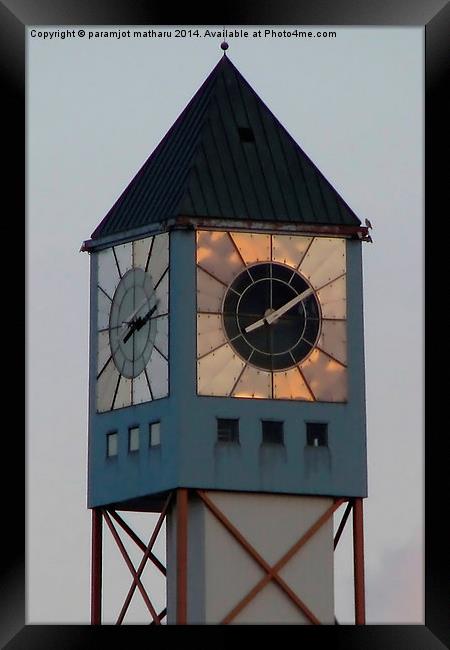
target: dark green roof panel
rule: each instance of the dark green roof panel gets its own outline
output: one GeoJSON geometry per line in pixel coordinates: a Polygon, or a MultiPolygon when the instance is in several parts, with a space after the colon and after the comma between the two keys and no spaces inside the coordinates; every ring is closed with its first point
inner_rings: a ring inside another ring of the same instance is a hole
{"type": "Polygon", "coordinates": [[[144,164],[92,235],[93,239],[112,235],[179,216],[298,223],[313,225],[360,225],[359,219],[266,106],[225,54],[155,150],[144,164]]]}

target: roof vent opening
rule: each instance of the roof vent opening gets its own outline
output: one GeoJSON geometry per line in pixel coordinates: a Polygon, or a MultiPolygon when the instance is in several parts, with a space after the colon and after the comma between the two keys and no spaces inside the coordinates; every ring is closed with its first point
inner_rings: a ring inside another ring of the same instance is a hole
{"type": "Polygon", "coordinates": [[[248,127],[238,127],[238,131],[241,142],[255,142],[255,139],[254,134],[252,129],[248,127]]]}

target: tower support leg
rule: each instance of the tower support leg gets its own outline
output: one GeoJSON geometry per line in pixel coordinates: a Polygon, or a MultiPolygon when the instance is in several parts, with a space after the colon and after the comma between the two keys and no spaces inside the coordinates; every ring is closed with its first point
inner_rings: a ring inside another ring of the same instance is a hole
{"type": "Polygon", "coordinates": [[[365,595],[364,572],[364,547],[363,524],[363,505],[362,498],[355,498],[353,505],[353,543],[354,565],[355,608],[355,625],[365,625],[365,595]]]}
{"type": "Polygon", "coordinates": [[[182,625],[187,623],[187,565],[188,559],[187,554],[188,532],[188,493],[187,489],[183,488],[177,490],[177,499],[176,503],[177,519],[176,537],[177,571],[177,589],[176,620],[178,625],[182,625]]]}
{"type": "Polygon", "coordinates": [[[101,508],[92,508],[92,536],[91,559],[91,625],[101,625],[101,620],[102,581],[102,519],[103,517],[101,508]]]}

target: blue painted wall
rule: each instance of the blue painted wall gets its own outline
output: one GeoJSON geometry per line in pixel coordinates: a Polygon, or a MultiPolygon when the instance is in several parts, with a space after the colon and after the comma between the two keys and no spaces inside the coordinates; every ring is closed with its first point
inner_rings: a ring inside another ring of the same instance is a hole
{"type": "MultiPolygon", "coordinates": [[[[96,291],[91,291],[91,349],[89,427],[89,473],[88,506],[93,507],[162,492],[178,487],[190,487],[227,490],[346,496],[367,496],[363,320],[361,242],[347,240],[348,403],[298,402],[287,400],[259,400],[196,396],[196,331],[195,232],[175,229],[171,233],[170,250],[170,397],[152,402],[100,414],[95,413],[95,383],[96,337],[95,333],[96,291]],[[240,444],[217,443],[216,417],[240,418],[240,444]],[[284,446],[261,445],[261,419],[284,420],[284,446]],[[328,422],[328,447],[306,447],[306,421],[328,422]],[[106,458],[106,434],[114,429],[119,432],[119,453],[117,458],[106,458]],[[128,426],[140,425],[141,447],[139,452],[128,453],[128,426]],[[148,424],[156,420],[161,420],[161,446],[150,448],[148,444],[148,424]]],[[[96,286],[96,265],[92,264],[91,277],[92,287],[96,286]]]]}

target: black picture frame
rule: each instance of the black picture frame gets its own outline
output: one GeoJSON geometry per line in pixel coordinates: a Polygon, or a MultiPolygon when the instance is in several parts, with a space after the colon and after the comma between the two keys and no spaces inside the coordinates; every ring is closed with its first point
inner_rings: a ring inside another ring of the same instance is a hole
{"type": "MultiPolygon", "coordinates": [[[[448,172],[444,150],[446,129],[445,94],[448,79],[450,6],[443,0],[413,2],[406,0],[358,3],[351,0],[323,0],[319,3],[308,1],[279,0],[275,3],[242,1],[235,3],[217,4],[209,10],[202,4],[197,8],[189,6],[175,10],[164,3],[120,0],[57,0],[8,0],[7,5],[0,3],[0,64],[3,95],[3,165],[5,213],[15,225],[14,233],[17,241],[17,225],[22,222],[26,239],[25,212],[25,28],[29,25],[115,24],[158,25],[189,24],[214,25],[265,24],[407,26],[425,26],[425,93],[426,99],[425,124],[426,244],[433,247],[433,256],[426,255],[426,275],[431,274],[437,259],[446,259],[438,253],[446,240],[438,231],[445,219],[444,202],[448,172]]],[[[393,650],[437,650],[449,646],[450,569],[448,559],[448,535],[444,518],[449,490],[447,458],[435,435],[428,436],[425,447],[426,488],[425,625],[381,625],[324,627],[321,631],[305,626],[295,631],[304,647],[328,641],[333,647],[393,650]]],[[[23,526],[25,506],[25,437],[15,439],[5,430],[8,441],[8,467],[10,471],[3,506],[3,527],[0,584],[0,644],[10,650],[41,648],[96,648],[107,641],[113,627],[45,625],[25,625],[25,538],[23,526]]],[[[118,632],[123,635],[149,634],[148,627],[128,626],[118,632]]],[[[434,307],[431,298],[426,299],[427,322],[432,322],[434,307]]],[[[439,403],[438,388],[433,387],[433,404],[439,403]]],[[[430,370],[431,359],[426,361],[426,375],[430,370]]],[[[21,331],[18,318],[13,332],[21,331]]],[[[8,236],[4,231],[4,243],[8,236]]]]}

